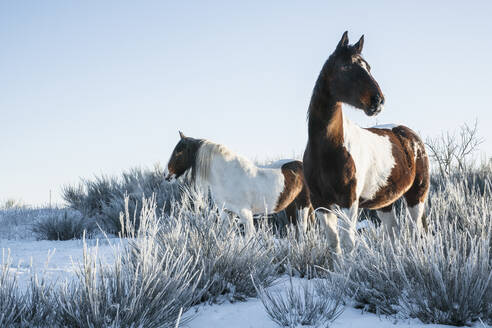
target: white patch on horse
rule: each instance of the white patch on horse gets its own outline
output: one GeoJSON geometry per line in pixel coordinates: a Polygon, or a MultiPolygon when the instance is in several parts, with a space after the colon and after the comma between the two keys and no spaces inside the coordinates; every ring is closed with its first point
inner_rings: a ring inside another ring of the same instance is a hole
{"type": "Polygon", "coordinates": [[[273,213],[278,201],[280,195],[284,189],[284,177],[280,169],[259,168],[250,161],[232,152],[224,146],[205,140],[199,149],[197,159],[197,184],[201,184],[209,187],[216,202],[231,211],[239,214],[242,210],[247,209],[251,210],[253,214],[258,214],[273,213]]]}
{"type": "Polygon", "coordinates": [[[425,205],[423,202],[421,202],[412,207],[408,207],[408,212],[409,210],[410,215],[414,222],[416,227],[419,229],[423,228],[422,221],[422,217],[424,213],[425,205]]]}
{"type": "Polygon", "coordinates": [[[339,224],[340,236],[340,240],[342,247],[346,252],[350,252],[353,250],[355,243],[355,236],[356,228],[358,213],[358,201],[355,201],[350,208],[343,208],[341,209],[344,215],[340,218],[339,224]]]}
{"type": "Polygon", "coordinates": [[[390,212],[377,211],[377,214],[382,223],[383,227],[385,228],[391,239],[392,240],[394,240],[395,235],[399,234],[398,233],[398,227],[396,218],[393,207],[390,212]]]}
{"type": "Polygon", "coordinates": [[[360,127],[353,123],[343,115],[344,146],[351,156],[355,164],[356,172],[356,199],[363,198],[368,200],[372,199],[378,190],[387,185],[388,179],[395,164],[395,160],[392,153],[392,145],[388,137],[378,135],[360,127]]]}

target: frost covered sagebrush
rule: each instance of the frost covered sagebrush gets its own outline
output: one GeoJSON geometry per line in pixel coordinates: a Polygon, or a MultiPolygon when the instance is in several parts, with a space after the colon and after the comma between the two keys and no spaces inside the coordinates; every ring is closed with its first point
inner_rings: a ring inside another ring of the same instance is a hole
{"type": "Polygon", "coordinates": [[[138,220],[142,206],[141,199],[146,198],[155,197],[156,207],[159,215],[169,210],[171,202],[179,200],[180,194],[180,185],[176,184],[170,184],[165,181],[165,175],[163,169],[156,165],[153,170],[135,168],[122,173],[121,177],[111,176],[101,176],[97,177],[93,180],[82,180],[81,184],[74,186],[66,186],[63,190],[63,197],[69,207],[78,210],[87,218],[94,218],[97,222],[105,231],[117,234],[122,230],[119,218],[121,212],[125,211],[125,199],[128,198],[127,204],[129,208],[129,212],[136,215],[137,220],[135,223],[138,229],[138,220]]]}
{"type": "Polygon", "coordinates": [[[308,278],[323,277],[327,275],[326,268],[333,268],[333,262],[331,254],[332,250],[329,246],[325,233],[317,227],[313,227],[309,229],[304,233],[296,231],[295,227],[288,227],[286,235],[283,238],[273,239],[275,260],[280,264],[280,272],[288,271],[295,276],[308,278]],[[299,233],[303,234],[300,237],[299,233]]]}
{"type": "Polygon", "coordinates": [[[0,274],[0,326],[5,327],[13,325],[14,323],[19,322],[21,317],[25,310],[24,300],[18,291],[18,284],[15,275],[10,270],[10,266],[11,262],[10,259],[3,256],[3,261],[0,274]]]}
{"type": "Polygon", "coordinates": [[[426,323],[436,323],[456,325],[465,325],[479,318],[491,320],[490,311],[492,267],[491,241],[492,231],[492,201],[490,175],[484,190],[470,188],[464,175],[460,183],[450,180],[442,180],[438,189],[431,192],[429,199],[431,206],[428,217],[428,233],[417,233],[411,229],[412,225],[409,218],[400,215],[400,235],[393,244],[380,230],[368,229],[359,237],[357,246],[353,254],[344,257],[337,269],[341,273],[350,271],[350,283],[347,294],[354,297],[361,305],[372,311],[406,317],[415,317],[426,323]]]}
{"type": "Polygon", "coordinates": [[[38,279],[37,274],[31,273],[30,282],[27,290],[20,290],[18,282],[14,270],[12,270],[12,263],[9,254],[5,255],[5,250],[2,255],[2,263],[0,267],[0,327],[41,327],[52,320],[55,311],[52,285],[47,283],[44,279],[38,279]]]}
{"type": "MultiPolygon", "coordinates": [[[[282,239],[260,223],[257,234],[252,238],[244,238],[239,224],[208,198],[189,190],[181,194],[181,201],[170,202],[162,213],[157,200],[139,201],[139,210],[135,212],[130,199],[122,200],[124,215],[117,219],[122,238],[114,265],[98,263],[96,254],[86,252],[76,280],[63,286],[51,285],[33,279],[25,292],[19,290],[10,266],[2,266],[0,274],[0,326],[12,327],[44,326],[40,318],[54,317],[51,326],[148,326],[158,321],[161,327],[173,327],[189,318],[181,316],[191,305],[205,301],[242,300],[257,294],[253,282],[257,283],[259,290],[267,291],[280,272],[288,271],[292,275],[316,279],[341,290],[366,310],[407,318],[419,318],[422,322],[462,325],[481,319],[492,324],[491,233],[492,220],[491,169],[486,167],[470,172],[456,172],[449,176],[434,177],[429,197],[428,233],[414,234],[403,204],[399,216],[401,231],[394,243],[389,242],[382,230],[371,225],[358,234],[355,251],[332,262],[322,232],[316,227],[300,237],[291,228],[282,239]],[[333,277],[347,277],[346,284],[332,283],[333,277]]],[[[327,289],[319,288],[314,292],[299,285],[289,294],[289,286],[280,294],[270,293],[269,307],[283,320],[295,313],[295,318],[312,317],[308,309],[318,307],[317,293],[327,289]]],[[[14,227],[15,233],[2,232],[19,237],[18,232],[38,218],[63,214],[61,210],[38,210],[16,209],[0,211],[1,227],[14,227]]],[[[335,301],[341,299],[330,294],[324,298],[335,301]]]]}
{"type": "Polygon", "coordinates": [[[59,291],[57,320],[60,326],[94,327],[174,327],[185,322],[189,317],[182,318],[182,314],[201,298],[201,291],[196,287],[202,273],[201,264],[183,251],[174,252],[170,249],[163,249],[156,242],[156,236],[159,230],[159,221],[156,216],[155,200],[143,201],[139,223],[141,228],[137,230],[128,216],[121,222],[130,238],[126,245],[122,239],[122,250],[115,253],[116,257],[114,265],[107,265],[97,262],[97,253],[91,253],[84,246],[84,261],[77,272],[78,280],[74,283],[65,284],[59,291]]]}
{"type": "Polygon", "coordinates": [[[0,238],[11,239],[33,239],[32,228],[32,224],[38,221],[43,221],[52,217],[57,217],[63,214],[64,210],[56,208],[34,208],[25,206],[20,208],[13,208],[0,210],[0,238]]]}
{"type": "Polygon", "coordinates": [[[213,204],[208,197],[201,195],[195,190],[188,190],[182,197],[182,203],[172,208],[169,215],[163,218],[164,227],[157,237],[157,241],[162,249],[172,249],[179,252],[184,251],[193,259],[202,263],[203,273],[198,285],[206,289],[202,297],[202,301],[218,302],[225,297],[231,301],[236,300],[242,300],[256,295],[256,291],[251,280],[251,275],[263,286],[269,286],[276,278],[276,267],[273,263],[273,250],[271,243],[265,242],[273,236],[264,226],[260,226],[256,234],[250,238],[243,237],[239,225],[227,212],[213,204]]]}
{"type": "Polygon", "coordinates": [[[78,212],[66,210],[63,213],[49,216],[45,218],[37,219],[33,224],[31,229],[38,240],[62,240],[81,239],[84,233],[85,232],[90,233],[96,228],[85,220],[78,212]]]}
{"type": "Polygon", "coordinates": [[[292,277],[290,275],[287,287],[283,289],[274,291],[270,291],[262,287],[258,287],[258,295],[264,306],[265,310],[270,318],[280,326],[293,328],[302,326],[321,327],[326,327],[338,317],[343,311],[343,299],[339,288],[329,280],[308,281],[304,280],[295,284],[292,277]]]}
{"type": "Polygon", "coordinates": [[[115,326],[174,327],[178,321],[182,324],[187,318],[180,318],[181,313],[186,311],[190,306],[206,300],[216,302],[226,298],[230,300],[244,299],[256,295],[251,276],[267,287],[276,277],[276,268],[272,263],[270,249],[263,247],[261,232],[253,239],[245,239],[240,233],[238,224],[234,221],[223,217],[222,212],[205,198],[196,197],[191,191],[181,204],[176,204],[168,216],[157,218],[155,199],[142,201],[138,230],[134,223],[136,219],[127,209],[125,215],[121,217],[122,235],[128,236],[121,246],[122,250],[116,253],[115,265],[109,266],[97,262],[97,256],[85,250],[83,263],[78,272],[78,282],[65,285],[59,292],[58,316],[60,325],[76,325],[84,327],[115,326]]]}

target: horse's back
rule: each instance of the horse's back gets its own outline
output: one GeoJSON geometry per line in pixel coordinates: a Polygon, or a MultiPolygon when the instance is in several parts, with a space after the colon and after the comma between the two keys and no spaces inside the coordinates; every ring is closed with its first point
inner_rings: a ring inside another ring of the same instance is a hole
{"type": "Polygon", "coordinates": [[[370,200],[361,200],[361,207],[374,208],[380,208],[389,205],[408,191],[412,189],[418,199],[422,200],[426,196],[429,185],[429,168],[428,159],[423,142],[413,130],[403,125],[399,125],[389,128],[368,128],[367,130],[378,135],[388,137],[392,145],[392,154],[395,164],[388,179],[387,184],[377,192],[374,198],[370,200]]]}
{"type": "Polygon", "coordinates": [[[301,161],[297,160],[290,160],[292,161],[285,162],[282,164],[281,169],[284,170],[290,170],[294,172],[297,172],[302,173],[303,171],[303,164],[301,161]]]}
{"type": "Polygon", "coordinates": [[[293,162],[300,162],[302,166],[302,162],[299,161],[294,159],[280,159],[278,160],[270,161],[263,164],[257,164],[258,167],[261,168],[277,169],[281,169],[283,165],[293,162]]]}
{"type": "Polygon", "coordinates": [[[398,164],[410,167],[416,162],[419,154],[427,158],[424,144],[418,135],[411,129],[402,125],[397,125],[390,128],[376,128],[378,127],[369,128],[366,130],[381,136],[387,136],[392,144],[392,150],[395,161],[398,164]]]}

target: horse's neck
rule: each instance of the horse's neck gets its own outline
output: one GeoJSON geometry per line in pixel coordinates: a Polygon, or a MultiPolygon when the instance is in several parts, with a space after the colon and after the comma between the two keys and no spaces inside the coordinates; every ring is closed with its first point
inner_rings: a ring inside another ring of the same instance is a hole
{"type": "Polygon", "coordinates": [[[333,146],[340,146],[343,142],[343,137],[344,133],[343,128],[343,124],[342,103],[334,100],[332,96],[323,91],[328,89],[325,84],[329,83],[320,76],[313,91],[313,93],[309,107],[309,112],[308,131],[310,140],[318,140],[321,138],[327,138],[333,146]]]}

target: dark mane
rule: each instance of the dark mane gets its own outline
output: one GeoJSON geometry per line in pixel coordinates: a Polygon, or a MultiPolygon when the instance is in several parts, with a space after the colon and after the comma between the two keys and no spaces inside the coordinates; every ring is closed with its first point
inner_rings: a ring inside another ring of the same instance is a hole
{"type": "Polygon", "coordinates": [[[190,145],[191,149],[190,150],[189,156],[190,156],[189,160],[191,161],[191,180],[193,183],[196,182],[197,164],[197,158],[199,151],[200,148],[203,144],[205,140],[203,139],[193,139],[192,143],[190,145]]]}
{"type": "Polygon", "coordinates": [[[325,92],[327,82],[326,80],[328,68],[332,59],[333,53],[327,60],[323,66],[321,70],[313,88],[311,100],[308,108],[307,115],[307,121],[311,120],[312,112],[315,111],[321,105],[319,100],[327,100],[328,96],[325,92]]]}

